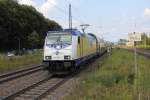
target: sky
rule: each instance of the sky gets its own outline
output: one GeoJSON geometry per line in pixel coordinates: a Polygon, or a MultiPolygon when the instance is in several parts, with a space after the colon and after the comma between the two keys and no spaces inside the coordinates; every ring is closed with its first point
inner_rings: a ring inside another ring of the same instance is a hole
{"type": "Polygon", "coordinates": [[[57,22],[64,28],[68,28],[68,8],[69,2],[72,6],[73,26],[74,27],[80,29],[81,29],[80,25],[83,24],[90,24],[90,25],[86,31],[87,32],[93,33],[103,39],[114,42],[118,41],[121,37],[121,39],[127,38],[127,34],[134,31],[137,32],[146,32],[150,33],[150,0],[19,0],[20,5],[21,4],[31,5],[33,6],[46,17],[57,22]]]}

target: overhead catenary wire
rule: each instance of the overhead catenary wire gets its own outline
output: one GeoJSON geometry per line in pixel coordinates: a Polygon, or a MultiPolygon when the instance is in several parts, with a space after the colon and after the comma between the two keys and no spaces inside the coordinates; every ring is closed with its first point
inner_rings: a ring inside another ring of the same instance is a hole
{"type": "MultiPolygon", "coordinates": [[[[68,11],[65,10],[60,7],[54,3],[52,2],[48,2],[51,4],[58,10],[66,16],[68,16],[68,11]]],[[[84,22],[80,20],[74,16],[72,16],[72,20],[76,20],[77,21],[82,23],[84,22]]],[[[75,21],[71,22],[73,23],[75,21]]]]}
{"type": "MultiPolygon", "coordinates": [[[[81,20],[81,17],[80,18],[76,17],[74,13],[77,13],[78,16],[81,16],[79,13],[76,12],[80,12],[79,11],[76,6],[72,5],[72,9],[77,10],[74,12],[73,13],[72,17],[71,15],[71,20],[74,20],[70,23],[74,24],[76,20],[79,25],[78,27],[82,24],[86,24],[85,21],[81,20]]],[[[48,2],[53,5],[56,9],[67,17],[68,17],[68,12],[70,11],[67,11],[62,8],[56,4],[52,2],[48,2]]],[[[64,0],[67,4],[66,4],[68,8],[69,3],[70,4],[71,4],[68,0],[64,0]]],[[[90,24],[90,26],[96,26],[91,24],[90,24]]]]}

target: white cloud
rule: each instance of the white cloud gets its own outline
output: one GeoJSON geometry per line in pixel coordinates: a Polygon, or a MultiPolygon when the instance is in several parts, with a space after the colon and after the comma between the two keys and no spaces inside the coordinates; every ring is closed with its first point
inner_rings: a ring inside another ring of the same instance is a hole
{"type": "Polygon", "coordinates": [[[56,0],[46,0],[39,9],[39,11],[43,13],[47,18],[48,16],[54,7],[54,6],[58,5],[57,4],[56,0]]]}
{"type": "Polygon", "coordinates": [[[35,7],[36,5],[36,3],[32,0],[19,0],[17,1],[21,4],[30,5],[35,7]]]}
{"type": "Polygon", "coordinates": [[[150,8],[146,8],[144,11],[144,15],[149,18],[150,18],[150,8]]]}
{"type": "Polygon", "coordinates": [[[45,16],[48,17],[48,16],[51,12],[55,5],[57,5],[57,4],[56,0],[45,0],[43,4],[39,5],[36,5],[38,4],[34,1],[36,0],[18,0],[19,4],[21,4],[30,5],[34,7],[39,11],[45,16]]]}

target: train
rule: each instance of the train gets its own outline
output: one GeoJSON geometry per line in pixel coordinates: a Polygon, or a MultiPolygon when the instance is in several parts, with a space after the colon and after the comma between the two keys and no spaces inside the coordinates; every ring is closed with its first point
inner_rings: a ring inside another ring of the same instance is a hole
{"type": "Polygon", "coordinates": [[[108,48],[105,44],[105,43],[106,42],[99,38],[95,35],[91,33],[83,33],[76,29],[64,29],[66,30],[58,31],[51,31],[47,32],[47,35],[45,39],[44,48],[44,54],[43,63],[44,63],[48,65],[47,69],[51,72],[69,72],[78,69],[82,63],[84,63],[89,60],[93,58],[101,55],[107,52],[107,48],[108,48]]]}

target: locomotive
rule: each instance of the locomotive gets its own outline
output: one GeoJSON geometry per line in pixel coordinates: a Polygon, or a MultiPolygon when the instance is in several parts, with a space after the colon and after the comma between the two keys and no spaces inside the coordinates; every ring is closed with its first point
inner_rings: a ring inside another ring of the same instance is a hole
{"type": "Polygon", "coordinates": [[[86,34],[81,32],[76,29],[65,29],[67,30],[57,31],[51,31],[47,32],[47,35],[45,39],[44,50],[44,55],[43,62],[48,64],[48,67],[47,67],[50,72],[54,72],[71,71],[77,69],[83,63],[94,57],[101,55],[105,52],[107,51],[107,49],[105,45],[105,42],[98,38],[94,34],[90,33],[86,33],[86,34]]]}

